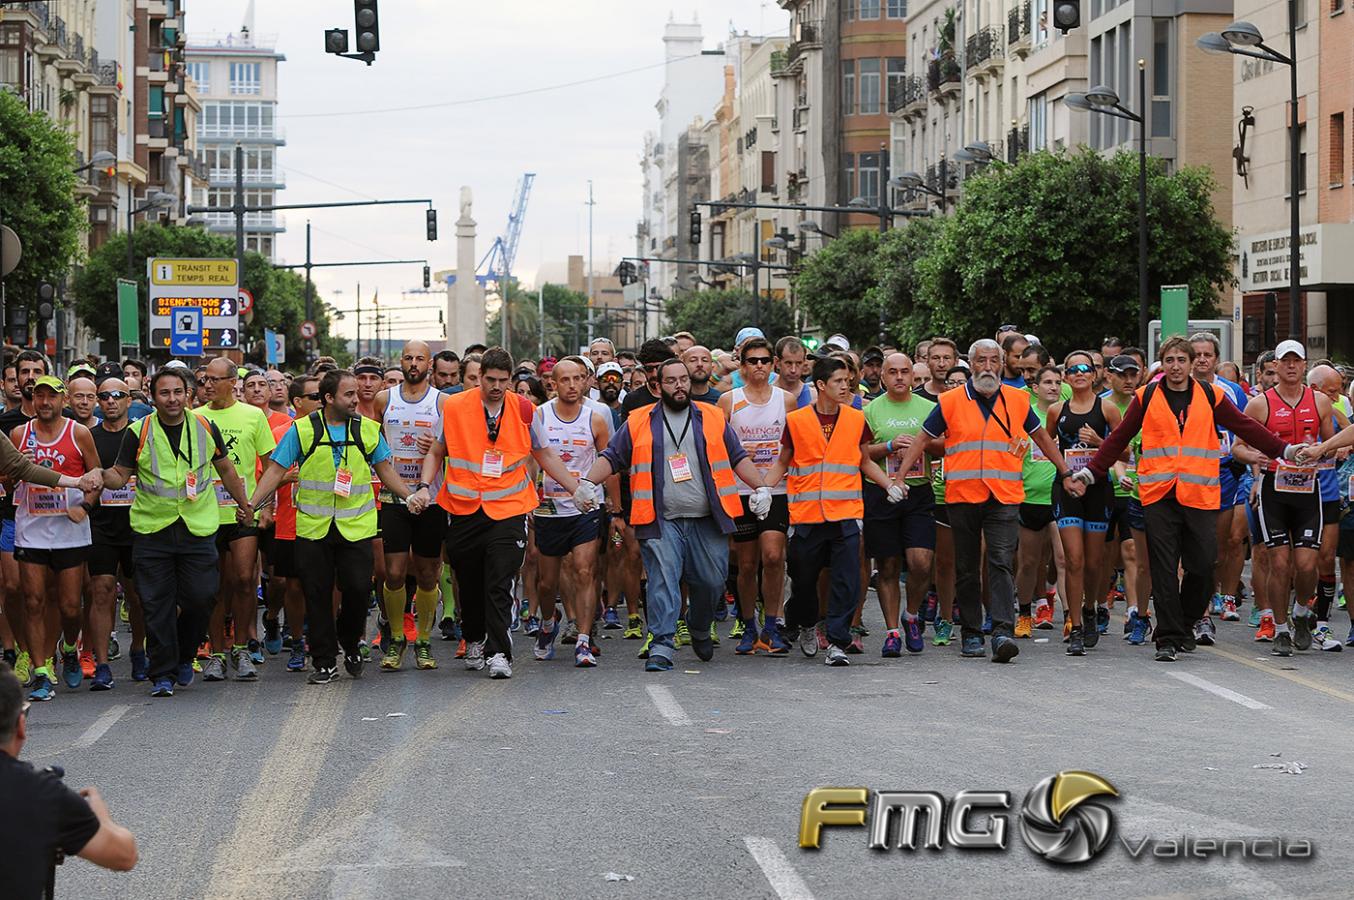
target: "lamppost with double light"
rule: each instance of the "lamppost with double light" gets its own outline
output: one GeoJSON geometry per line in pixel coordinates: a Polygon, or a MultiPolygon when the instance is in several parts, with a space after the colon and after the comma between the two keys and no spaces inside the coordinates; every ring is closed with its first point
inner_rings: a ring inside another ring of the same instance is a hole
{"type": "Polygon", "coordinates": [[[1140,346],[1147,349],[1149,340],[1148,229],[1147,212],[1146,87],[1145,59],[1138,59],[1138,96],[1140,108],[1136,113],[1123,106],[1117,93],[1106,85],[1095,86],[1089,92],[1068,94],[1065,103],[1072,108],[1136,122],[1139,128],[1138,221],[1139,336],[1140,346]]]}
{"type": "Polygon", "coordinates": [[[1297,0],[1288,0],[1289,53],[1285,55],[1265,44],[1263,35],[1255,25],[1244,21],[1235,21],[1220,32],[1206,33],[1196,40],[1196,46],[1207,52],[1245,56],[1288,66],[1290,77],[1290,126],[1289,143],[1290,165],[1290,318],[1289,339],[1303,340],[1299,323],[1301,312],[1300,286],[1301,274],[1299,187],[1302,175],[1300,154],[1296,33],[1297,27],[1297,0]]]}

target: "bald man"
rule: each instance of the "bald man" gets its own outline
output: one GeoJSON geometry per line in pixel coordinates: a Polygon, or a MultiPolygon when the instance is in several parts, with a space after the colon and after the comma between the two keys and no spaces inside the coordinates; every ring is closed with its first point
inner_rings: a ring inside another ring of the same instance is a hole
{"type": "Polygon", "coordinates": [[[80,376],[69,380],[67,384],[67,395],[72,418],[80,424],[92,429],[98,421],[94,414],[97,402],[95,382],[89,377],[80,376]]]}
{"type": "Polygon", "coordinates": [[[690,401],[717,404],[721,395],[711,384],[711,380],[715,366],[713,358],[708,348],[700,345],[692,345],[682,353],[681,360],[687,366],[691,381],[690,401]]]}

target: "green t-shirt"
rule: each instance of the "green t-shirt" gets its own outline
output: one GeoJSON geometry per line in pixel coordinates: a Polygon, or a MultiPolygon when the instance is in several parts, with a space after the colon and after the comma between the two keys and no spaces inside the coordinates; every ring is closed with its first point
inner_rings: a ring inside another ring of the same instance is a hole
{"type": "MultiPolygon", "coordinates": [[[[1022,478],[1025,492],[1025,503],[1036,505],[1052,505],[1051,491],[1056,475],[1056,465],[1045,456],[1037,444],[1032,441],[1023,462],[1022,478]]],[[[1036,404],[1032,404],[1031,408],[1037,416],[1042,428],[1046,423],[1046,411],[1040,409],[1036,404]]]]}
{"type": "MultiPolygon", "coordinates": [[[[866,420],[877,442],[882,443],[904,434],[914,436],[921,432],[923,423],[935,407],[935,403],[912,393],[906,402],[893,401],[885,394],[870,401],[864,408],[866,420]]],[[[929,476],[930,464],[924,454],[917,467],[905,480],[908,485],[925,484],[929,476]]],[[[897,460],[890,455],[880,462],[886,466],[887,475],[893,476],[897,470],[897,460]]]]}
{"type": "MultiPolygon", "coordinates": [[[[261,410],[246,403],[238,401],[227,408],[214,410],[210,405],[193,410],[216,425],[221,434],[226,452],[244,483],[246,496],[252,496],[256,485],[260,456],[271,453],[277,446],[266,416],[261,410]]],[[[236,503],[226,491],[218,475],[214,480],[220,514],[219,521],[222,525],[235,523],[236,503]]]]}
{"type": "MultiPolygon", "coordinates": [[[[1101,397],[1110,400],[1123,416],[1134,397],[1133,393],[1129,395],[1127,400],[1121,404],[1112,391],[1107,390],[1101,397]]],[[[1136,496],[1136,490],[1130,491],[1122,488],[1118,480],[1114,478],[1114,498],[1130,498],[1136,496]]],[[[1129,467],[1136,486],[1136,452],[1131,456],[1129,467]]]]}

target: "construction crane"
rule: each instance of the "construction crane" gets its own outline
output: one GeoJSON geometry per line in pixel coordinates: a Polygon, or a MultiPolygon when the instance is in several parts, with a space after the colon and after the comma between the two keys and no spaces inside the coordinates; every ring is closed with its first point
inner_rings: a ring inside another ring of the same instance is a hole
{"type": "Polygon", "coordinates": [[[514,201],[504,233],[496,238],[490,249],[477,267],[477,280],[482,284],[491,280],[500,286],[500,292],[506,289],[506,281],[514,264],[519,245],[531,189],[536,173],[525,173],[518,184],[514,201]]]}

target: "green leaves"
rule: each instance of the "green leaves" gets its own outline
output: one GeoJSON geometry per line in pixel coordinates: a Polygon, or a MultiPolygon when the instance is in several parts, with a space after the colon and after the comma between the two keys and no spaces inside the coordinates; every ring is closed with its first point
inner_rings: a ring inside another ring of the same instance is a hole
{"type": "Polygon", "coordinates": [[[755,297],[745,290],[682,292],[666,302],[665,308],[669,330],[673,332],[689,331],[699,343],[709,348],[732,348],[738,329],[757,324],[773,343],[778,337],[797,333],[789,306],[781,300],[755,297]]]}

